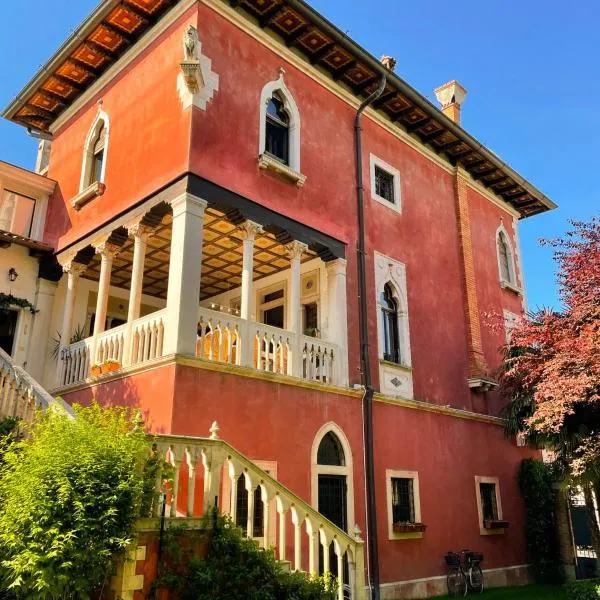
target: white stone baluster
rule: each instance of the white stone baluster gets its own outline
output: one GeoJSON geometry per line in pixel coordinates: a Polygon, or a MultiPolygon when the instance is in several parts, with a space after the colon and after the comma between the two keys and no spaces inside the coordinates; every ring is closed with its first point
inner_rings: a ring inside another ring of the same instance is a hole
{"type": "Polygon", "coordinates": [[[185,453],[188,470],[188,486],[187,509],[187,517],[194,517],[195,494],[196,482],[196,471],[199,458],[196,452],[193,448],[187,447],[185,453]]]}
{"type": "Polygon", "coordinates": [[[330,574],[330,561],[329,542],[326,533],[323,528],[319,528],[319,541],[322,549],[323,555],[323,574],[330,574]]]}
{"type": "Polygon", "coordinates": [[[308,572],[313,576],[318,575],[318,546],[319,542],[318,535],[318,530],[316,525],[311,518],[307,516],[305,521],[306,525],[306,532],[308,537],[309,559],[309,568],[308,572]]]}
{"type": "Polygon", "coordinates": [[[286,521],[286,517],[288,510],[283,503],[280,495],[276,495],[276,506],[278,515],[279,525],[278,549],[279,561],[286,561],[286,529],[287,525],[286,521]]]}
{"type": "Polygon", "coordinates": [[[294,527],[294,570],[298,571],[302,571],[302,558],[301,553],[302,549],[301,538],[301,518],[296,508],[293,505],[291,508],[292,522],[294,527]]]}

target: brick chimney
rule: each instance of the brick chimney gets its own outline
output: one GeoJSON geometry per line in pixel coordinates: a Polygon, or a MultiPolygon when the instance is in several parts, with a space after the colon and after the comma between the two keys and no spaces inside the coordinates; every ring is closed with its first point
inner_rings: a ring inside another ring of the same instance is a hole
{"type": "Polygon", "coordinates": [[[441,105],[442,112],[453,121],[458,124],[460,124],[460,114],[461,106],[467,94],[467,90],[459,83],[455,79],[434,90],[437,98],[441,105]]]}

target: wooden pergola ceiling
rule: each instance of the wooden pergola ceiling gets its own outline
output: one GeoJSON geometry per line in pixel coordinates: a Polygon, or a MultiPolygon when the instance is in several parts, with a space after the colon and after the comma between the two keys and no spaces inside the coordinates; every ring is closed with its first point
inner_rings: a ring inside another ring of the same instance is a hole
{"type": "MultiPolygon", "coordinates": [[[[243,250],[242,235],[238,228],[230,222],[224,214],[210,207],[205,210],[201,282],[201,301],[240,286],[241,282],[243,250]]],[[[166,299],[167,295],[171,238],[171,228],[172,216],[167,214],[148,241],[143,284],[143,293],[155,297],[166,299]]],[[[285,247],[269,232],[256,237],[255,243],[253,279],[257,280],[289,268],[290,264],[285,247]]],[[[131,274],[133,259],[133,241],[127,238],[113,262],[111,285],[126,289],[130,288],[131,274]]],[[[95,254],[83,275],[87,279],[98,281],[100,274],[100,256],[95,254]]],[[[303,257],[305,261],[313,258],[317,255],[309,250],[303,257]]]]}
{"type": "MultiPolygon", "coordinates": [[[[111,10],[101,5],[6,110],[4,116],[27,127],[46,132],[54,120],[133,45],[179,0],[122,0],[111,10]]],[[[397,76],[390,74],[386,88],[374,106],[390,119],[453,164],[461,164],[474,178],[510,204],[524,217],[554,208],[553,203],[463,130],[453,124],[434,106],[397,76]]],[[[262,28],[267,28],[281,37],[284,44],[299,51],[310,63],[328,72],[333,80],[346,86],[359,98],[365,98],[377,88],[381,75],[377,60],[349,39],[301,0],[220,0],[230,5],[262,28]]]]}

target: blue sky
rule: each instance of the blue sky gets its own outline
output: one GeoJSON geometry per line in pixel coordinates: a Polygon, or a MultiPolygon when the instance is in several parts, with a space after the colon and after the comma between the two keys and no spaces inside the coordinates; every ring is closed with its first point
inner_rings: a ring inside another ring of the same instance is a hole
{"type": "MultiPolygon", "coordinates": [[[[507,0],[500,5],[479,0],[412,2],[405,0],[311,0],[312,5],[374,55],[390,54],[398,59],[397,73],[422,93],[433,100],[433,88],[451,79],[458,79],[469,91],[462,113],[463,126],[558,204],[558,210],[522,222],[521,239],[529,304],[532,308],[557,304],[552,251],[537,244],[540,237],[555,237],[567,231],[569,218],[587,220],[600,212],[597,176],[600,171],[600,154],[592,146],[600,132],[600,73],[596,40],[600,23],[600,6],[595,0],[579,0],[576,4],[549,0],[507,0]]],[[[50,11],[48,0],[23,0],[3,3],[0,24],[0,105],[5,106],[95,5],[97,0],[52,0],[50,11]]],[[[35,144],[19,126],[0,121],[0,159],[30,168],[35,162],[35,144]]]]}

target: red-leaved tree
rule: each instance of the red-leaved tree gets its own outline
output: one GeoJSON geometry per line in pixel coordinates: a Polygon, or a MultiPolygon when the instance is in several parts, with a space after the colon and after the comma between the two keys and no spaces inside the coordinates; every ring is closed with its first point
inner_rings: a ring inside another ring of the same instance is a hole
{"type": "Polygon", "coordinates": [[[555,248],[555,259],[558,265],[559,292],[563,307],[560,311],[540,310],[523,320],[512,332],[507,351],[502,387],[509,404],[516,399],[520,400],[521,412],[518,427],[533,438],[544,438],[549,442],[554,439],[559,444],[569,442],[569,448],[564,449],[574,474],[581,475],[600,459],[600,218],[594,218],[590,223],[574,222],[573,229],[564,238],[545,242],[555,248]]]}
{"type": "Polygon", "coordinates": [[[543,242],[554,247],[558,271],[559,292],[562,305],[560,310],[538,310],[521,321],[511,333],[501,378],[501,390],[507,402],[505,412],[508,432],[525,434],[529,441],[540,444],[554,451],[561,478],[572,486],[581,486],[588,508],[593,544],[600,558],[600,526],[594,504],[593,493],[600,501],[600,217],[595,217],[590,223],[572,222],[573,228],[564,238],[543,242]]]}

